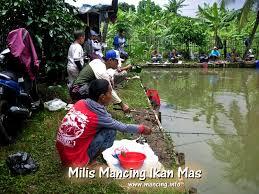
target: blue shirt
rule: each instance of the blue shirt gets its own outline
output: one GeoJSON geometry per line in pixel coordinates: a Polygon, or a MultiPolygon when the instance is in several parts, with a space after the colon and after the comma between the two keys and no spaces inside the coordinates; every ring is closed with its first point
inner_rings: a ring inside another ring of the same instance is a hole
{"type": "Polygon", "coordinates": [[[220,56],[220,52],[217,50],[212,50],[210,54],[210,56],[214,56],[219,57],[220,56]]]}

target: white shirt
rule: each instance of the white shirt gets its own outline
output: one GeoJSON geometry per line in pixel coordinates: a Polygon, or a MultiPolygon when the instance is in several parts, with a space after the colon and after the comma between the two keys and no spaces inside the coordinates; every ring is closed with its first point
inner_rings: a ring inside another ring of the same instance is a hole
{"type": "Polygon", "coordinates": [[[68,61],[67,68],[72,69],[77,69],[77,64],[76,66],[75,61],[80,61],[80,62],[83,67],[84,63],[84,54],[82,46],[79,43],[75,42],[71,44],[69,48],[68,55],[68,61]]]}
{"type": "Polygon", "coordinates": [[[92,44],[93,52],[97,53],[96,54],[101,56],[102,57],[103,57],[102,50],[102,44],[99,42],[95,40],[96,41],[92,40],[91,39],[92,44]]]}
{"type": "Polygon", "coordinates": [[[125,45],[126,39],[123,37],[119,37],[118,40],[118,42],[120,46],[118,47],[123,48],[125,45]]]}
{"type": "Polygon", "coordinates": [[[115,69],[111,69],[111,68],[107,70],[107,72],[112,80],[114,80],[114,76],[117,71],[118,73],[118,69],[120,69],[122,65],[121,66],[121,61],[118,62],[118,67],[115,71],[115,69]]]}
{"type": "MultiPolygon", "coordinates": [[[[93,71],[95,75],[96,79],[105,79],[110,83],[111,87],[112,87],[111,82],[110,77],[110,76],[107,71],[106,66],[100,59],[96,59],[92,60],[89,64],[93,71]]],[[[112,89],[112,93],[113,103],[116,104],[121,102],[121,100],[118,96],[115,90],[113,90],[113,87],[112,89]]]]}

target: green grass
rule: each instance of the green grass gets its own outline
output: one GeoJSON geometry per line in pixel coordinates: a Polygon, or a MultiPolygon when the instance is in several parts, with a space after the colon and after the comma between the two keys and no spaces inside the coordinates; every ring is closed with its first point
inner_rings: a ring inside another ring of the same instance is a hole
{"type": "Polygon", "coordinates": [[[42,193],[48,192],[55,193],[106,193],[120,193],[121,187],[111,180],[104,180],[106,184],[104,184],[98,180],[93,180],[87,179],[81,183],[72,182],[66,178],[65,171],[61,166],[55,147],[55,142],[56,132],[61,120],[65,114],[65,111],[56,112],[52,113],[47,111],[43,111],[35,115],[32,120],[28,121],[16,143],[9,146],[0,148],[0,191],[7,193],[33,193],[31,192],[42,193]],[[17,152],[18,151],[24,151],[30,153],[34,159],[38,162],[39,168],[36,173],[23,176],[11,176],[5,162],[6,157],[10,154],[17,152]]]}
{"type": "MultiPolygon", "coordinates": [[[[127,190],[117,181],[109,179],[86,179],[78,181],[68,179],[65,171],[60,164],[60,161],[55,146],[56,132],[61,121],[66,113],[65,111],[51,112],[45,110],[34,115],[32,119],[28,120],[23,128],[23,132],[18,137],[16,143],[5,147],[0,147],[0,192],[3,193],[78,193],[117,193],[132,192],[132,190],[127,190]],[[11,176],[5,162],[8,155],[20,151],[24,151],[30,153],[35,161],[37,161],[39,165],[38,171],[32,174],[21,176],[11,176]]],[[[119,90],[119,94],[125,102],[133,108],[147,108],[148,104],[146,98],[138,80],[127,82],[124,88],[119,90]]],[[[133,118],[126,118],[122,111],[113,111],[111,106],[109,109],[115,118],[127,123],[134,123],[133,118]]],[[[62,99],[68,99],[67,93],[67,89],[60,89],[62,99]]],[[[118,133],[117,139],[126,138],[131,138],[131,134],[126,134],[118,133]]],[[[144,190],[140,192],[149,193],[149,190],[144,190]]],[[[164,193],[164,190],[160,190],[156,193],[164,193]]]]}

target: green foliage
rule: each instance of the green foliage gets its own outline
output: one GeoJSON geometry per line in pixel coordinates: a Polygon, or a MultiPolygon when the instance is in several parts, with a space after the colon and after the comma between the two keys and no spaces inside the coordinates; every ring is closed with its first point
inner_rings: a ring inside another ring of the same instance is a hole
{"type": "Polygon", "coordinates": [[[170,36],[171,35],[173,39],[174,39],[180,43],[186,43],[184,44],[194,43],[199,46],[202,46],[205,42],[205,26],[198,22],[195,22],[192,18],[184,17],[175,17],[170,28],[168,32],[169,33],[168,36],[170,36]]]}
{"type": "MultiPolygon", "coordinates": [[[[255,9],[255,11],[257,16],[256,17],[254,24],[253,25],[252,23],[253,27],[250,33],[249,38],[250,39],[249,43],[246,48],[243,55],[243,58],[245,58],[248,51],[251,46],[252,46],[253,40],[255,38],[257,29],[258,29],[259,21],[259,1],[257,0],[246,0],[244,3],[242,8],[241,9],[241,14],[239,18],[239,30],[243,28],[248,21],[248,17],[251,12],[253,13],[255,9]]],[[[226,4],[230,3],[231,1],[235,2],[235,0],[222,0],[221,4],[224,6],[226,4]]]]}
{"type": "Polygon", "coordinates": [[[125,12],[130,11],[130,10],[135,12],[136,10],[135,6],[133,5],[129,5],[128,3],[124,2],[120,3],[119,4],[119,8],[123,11],[125,12]]]}
{"type": "Polygon", "coordinates": [[[1,6],[0,11],[1,19],[0,30],[1,36],[7,36],[8,32],[16,28],[21,27],[25,27],[31,34],[38,49],[38,54],[42,54],[40,52],[41,48],[43,48],[45,54],[49,60],[60,61],[64,61],[69,45],[71,42],[73,37],[72,34],[75,29],[81,29],[84,25],[75,17],[76,11],[73,7],[69,5],[63,0],[42,0],[38,1],[28,0],[18,0],[8,1],[0,0],[1,6]]]}
{"type": "Polygon", "coordinates": [[[141,0],[138,5],[137,9],[138,13],[146,14],[149,15],[154,13],[155,12],[161,11],[161,7],[158,5],[156,5],[153,1],[149,0],[141,0]]]}
{"type": "MultiPolygon", "coordinates": [[[[190,52],[198,52],[202,51],[208,53],[209,51],[215,44],[216,35],[221,37],[222,42],[226,39],[229,50],[234,46],[240,53],[243,51],[244,43],[243,44],[244,39],[248,37],[255,22],[256,14],[252,12],[248,14],[247,23],[241,30],[239,30],[238,23],[241,11],[239,10],[235,11],[226,9],[224,5],[219,6],[216,2],[212,5],[206,4],[199,6],[199,11],[197,14],[197,18],[191,18],[175,14],[175,10],[171,12],[167,10],[155,9],[156,5],[150,0],[143,0],[139,2],[137,13],[131,10],[127,11],[123,11],[119,9],[118,18],[115,24],[109,26],[109,31],[107,39],[110,46],[118,29],[122,28],[126,30],[127,34],[126,36],[129,47],[125,49],[130,53],[131,62],[135,63],[150,60],[150,54],[154,48],[156,48],[166,57],[168,52],[173,48],[175,48],[182,53],[185,57],[189,56],[190,52]]],[[[167,5],[178,3],[178,7],[182,7],[184,2],[185,1],[172,1],[167,5]]],[[[253,48],[256,48],[255,42],[253,48]]],[[[258,37],[258,33],[254,35],[258,37]]]]}
{"type": "MultiPolygon", "coordinates": [[[[250,11],[251,12],[253,12],[253,10],[259,10],[259,2],[256,0],[246,0],[244,3],[242,8],[241,9],[241,14],[239,18],[239,27],[241,27],[241,28],[245,26],[245,25],[248,21],[250,11]]],[[[225,5],[230,3],[232,2],[236,2],[236,0],[222,0],[221,3],[222,6],[226,6],[225,5]]]]}
{"type": "Polygon", "coordinates": [[[224,6],[220,6],[220,8],[216,2],[211,7],[206,4],[205,4],[203,9],[201,6],[198,6],[199,11],[199,15],[202,20],[211,28],[214,34],[215,42],[216,44],[216,38],[219,34],[218,30],[229,25],[232,20],[234,20],[237,15],[238,12],[233,11],[231,12],[227,11],[224,6]]]}
{"type": "Polygon", "coordinates": [[[144,14],[141,12],[131,12],[133,11],[125,12],[119,10],[117,22],[113,25],[109,25],[108,41],[108,45],[112,45],[113,38],[119,28],[122,28],[126,30],[129,47],[127,48],[130,55],[135,60],[131,62],[137,62],[149,60],[151,51],[155,48],[159,48],[159,50],[163,52],[167,52],[171,50],[174,44],[183,44],[187,45],[191,43],[201,46],[205,43],[206,35],[206,31],[204,25],[198,21],[192,18],[184,17],[165,11],[156,11],[152,14],[144,14]]]}
{"type": "Polygon", "coordinates": [[[178,12],[178,11],[182,12],[178,9],[180,9],[185,6],[187,5],[182,4],[186,1],[184,0],[169,0],[167,5],[164,7],[168,10],[167,11],[171,12],[175,14],[179,13],[178,12]]]}

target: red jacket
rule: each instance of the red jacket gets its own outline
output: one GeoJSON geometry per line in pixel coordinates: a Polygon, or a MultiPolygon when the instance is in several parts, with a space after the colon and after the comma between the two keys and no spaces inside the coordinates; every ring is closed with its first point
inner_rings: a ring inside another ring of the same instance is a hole
{"type": "Polygon", "coordinates": [[[144,130],[142,125],[127,125],[113,119],[110,114],[106,111],[105,107],[94,101],[89,99],[85,100],[81,100],[74,104],[74,106],[72,107],[64,118],[60,127],[57,134],[56,146],[60,156],[63,165],[67,166],[71,166],[80,167],[85,165],[89,162],[88,149],[96,134],[100,130],[106,130],[108,129],[119,130],[123,132],[137,133],[138,132],[140,133],[144,130]]]}

